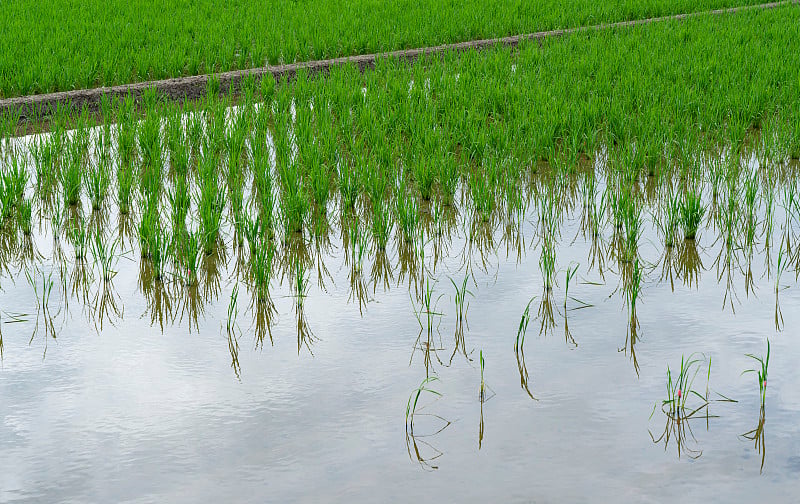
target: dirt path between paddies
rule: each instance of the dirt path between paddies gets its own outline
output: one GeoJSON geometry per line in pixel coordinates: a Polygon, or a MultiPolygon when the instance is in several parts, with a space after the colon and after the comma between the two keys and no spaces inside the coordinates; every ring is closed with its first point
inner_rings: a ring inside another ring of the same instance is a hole
{"type": "Polygon", "coordinates": [[[310,74],[327,72],[332,67],[351,64],[363,71],[374,67],[376,61],[390,58],[412,62],[422,56],[450,52],[459,52],[484,49],[501,46],[514,47],[524,41],[539,40],[584,32],[637,26],[661,21],[678,20],[707,15],[720,15],[749,10],[768,9],[794,4],[800,4],[800,0],[786,0],[764,4],[729,8],[580,27],[547,31],[497,38],[471,41],[419,48],[263,67],[219,73],[142,82],[131,84],[26,96],[0,100],[0,114],[12,113],[18,115],[18,123],[22,131],[46,128],[47,119],[60,107],[68,107],[74,113],[86,108],[92,114],[98,114],[102,97],[107,94],[111,98],[131,95],[139,102],[144,90],[154,87],[162,98],[178,102],[195,100],[205,95],[208,82],[213,78],[219,82],[221,94],[237,94],[245,78],[254,77],[257,81],[269,74],[277,81],[283,79],[292,80],[298,71],[305,70],[310,74]],[[29,121],[41,121],[38,127],[29,121]]]}

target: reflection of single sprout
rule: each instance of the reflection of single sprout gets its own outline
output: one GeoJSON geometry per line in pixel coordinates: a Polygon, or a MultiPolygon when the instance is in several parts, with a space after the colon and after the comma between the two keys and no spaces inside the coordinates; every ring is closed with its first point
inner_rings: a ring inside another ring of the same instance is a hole
{"type": "Polygon", "coordinates": [[[54,285],[52,277],[52,270],[47,276],[36,267],[32,272],[29,270],[25,270],[25,275],[28,282],[34,290],[37,304],[36,322],[30,338],[29,343],[33,341],[40,328],[40,319],[44,328],[45,354],[47,349],[47,342],[49,338],[56,339],[57,333],[55,326],[55,319],[61,312],[60,306],[56,313],[52,313],[49,306],[54,285]],[[39,276],[41,273],[41,282],[39,282],[39,276]]]}
{"type": "Polygon", "coordinates": [[[759,420],[756,428],[752,430],[740,435],[741,438],[754,442],[754,447],[761,456],[760,472],[763,472],[766,454],[765,441],[765,409],[763,405],[760,407],[759,420]]]}
{"type": "Polygon", "coordinates": [[[227,312],[226,332],[229,350],[232,360],[231,365],[238,380],[240,377],[241,370],[239,362],[239,350],[238,337],[242,333],[236,321],[238,314],[238,283],[233,287],[227,312]]]}
{"type": "Polygon", "coordinates": [[[485,363],[482,350],[481,349],[479,356],[481,379],[479,398],[480,402],[480,411],[479,434],[479,451],[481,448],[484,435],[484,422],[483,407],[484,403],[494,397],[496,393],[485,383],[484,374],[485,363]]]}
{"type": "Polygon", "coordinates": [[[520,376],[521,387],[531,399],[538,400],[531,392],[529,386],[529,374],[525,363],[524,346],[525,336],[530,319],[530,306],[537,297],[533,297],[528,303],[522,315],[518,329],[517,336],[515,342],[514,349],[518,365],[518,369],[520,376]]]}
{"type": "MultiPolygon", "coordinates": [[[[414,345],[411,356],[412,361],[415,352],[418,348],[424,352],[424,363],[426,370],[426,376],[429,376],[432,362],[431,355],[434,354],[441,365],[441,361],[437,353],[438,349],[435,345],[433,339],[434,329],[438,334],[438,329],[441,319],[444,314],[437,310],[438,303],[442,296],[440,295],[434,299],[433,287],[428,279],[426,279],[425,286],[421,296],[421,305],[418,309],[414,307],[414,313],[420,327],[420,331],[414,345]],[[423,332],[426,337],[423,342],[423,332]],[[438,321],[434,328],[434,322],[438,321]]],[[[439,347],[443,346],[440,340],[439,347]]]]}
{"type": "Polygon", "coordinates": [[[469,276],[465,275],[460,287],[455,282],[452,278],[450,280],[454,287],[455,291],[454,302],[456,309],[455,343],[453,353],[450,359],[451,362],[456,353],[460,350],[464,357],[468,359],[465,343],[464,332],[465,327],[469,329],[467,318],[467,312],[470,304],[466,300],[466,296],[468,295],[474,298],[474,294],[467,289],[467,285],[469,276]]]}

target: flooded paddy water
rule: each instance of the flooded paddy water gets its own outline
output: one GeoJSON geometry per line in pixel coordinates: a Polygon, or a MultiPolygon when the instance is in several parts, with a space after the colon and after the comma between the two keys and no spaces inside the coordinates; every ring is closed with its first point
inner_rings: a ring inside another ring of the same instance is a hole
{"type": "MultiPolygon", "coordinates": [[[[800,413],[797,264],[797,161],[783,161],[765,170],[754,153],[744,156],[734,182],[706,183],[696,239],[678,236],[666,247],[663,223],[671,181],[634,180],[625,188],[607,168],[607,152],[565,174],[542,163],[519,178],[514,195],[483,211],[468,183],[460,182],[453,205],[417,199],[418,225],[406,240],[399,217],[384,252],[374,244],[370,214],[359,203],[350,212],[338,211],[341,196],[331,200],[330,210],[299,233],[277,234],[252,246],[226,208],[216,247],[207,255],[200,249],[194,272],[167,251],[161,271],[140,247],[142,207],[121,216],[115,203],[94,211],[87,194],[72,208],[27,186],[32,202],[30,235],[21,224],[2,227],[0,297],[3,360],[0,375],[0,498],[3,502],[390,501],[660,501],[679,498],[787,502],[800,491],[800,413]],[[259,290],[253,278],[260,246],[268,248],[267,290],[259,290]],[[750,372],[768,355],[769,382],[750,372]],[[632,217],[625,217],[625,193],[637,202],[632,217]],[[696,361],[679,377],[682,358],[696,361]]],[[[245,180],[243,202],[253,201],[251,178],[245,180]]]]}

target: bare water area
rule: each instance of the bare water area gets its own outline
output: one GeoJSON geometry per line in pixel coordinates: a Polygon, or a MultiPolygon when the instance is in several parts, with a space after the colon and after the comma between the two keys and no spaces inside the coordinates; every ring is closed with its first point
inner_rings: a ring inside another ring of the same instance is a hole
{"type": "MultiPolygon", "coordinates": [[[[797,161],[765,161],[755,152],[742,156],[735,176],[715,178],[717,160],[706,158],[698,227],[665,239],[670,212],[688,208],[669,205],[670,181],[634,180],[625,187],[607,170],[608,154],[604,150],[571,172],[556,174],[543,162],[487,208],[462,179],[452,205],[419,198],[411,209],[417,223],[411,230],[397,218],[384,251],[373,244],[370,216],[358,203],[349,213],[338,210],[340,196],[332,199],[329,212],[302,231],[251,242],[225,209],[216,247],[197,253],[195,270],[179,261],[142,253],[140,206],[123,216],[114,202],[93,211],[87,190],[76,206],[39,194],[33,173],[24,188],[32,203],[29,226],[5,223],[0,240],[0,328],[2,336],[0,387],[0,502],[589,502],[742,501],[793,502],[800,493],[800,340],[797,161]]],[[[3,152],[28,151],[36,136],[9,141],[3,152]]],[[[245,178],[244,211],[251,211],[253,177],[245,178]]],[[[169,222],[170,197],[164,196],[164,222],[169,222]]]]}

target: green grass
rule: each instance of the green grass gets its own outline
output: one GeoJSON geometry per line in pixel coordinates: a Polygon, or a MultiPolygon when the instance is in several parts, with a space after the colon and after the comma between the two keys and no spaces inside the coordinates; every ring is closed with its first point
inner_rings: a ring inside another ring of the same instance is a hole
{"type": "Polygon", "coordinates": [[[10,2],[0,12],[0,98],[4,97],[190,75],[282,63],[407,48],[551,29],[586,25],[722,7],[763,3],[763,0],[614,0],[606,3],[586,0],[550,0],[537,2],[477,0],[456,3],[445,0],[379,2],[375,0],[271,0],[267,3],[241,0],[222,3],[205,0],[190,2],[182,0],[124,2],[119,0],[55,1],[34,0],[26,2],[10,2]]]}

